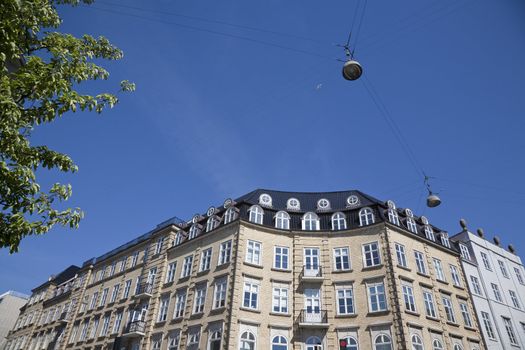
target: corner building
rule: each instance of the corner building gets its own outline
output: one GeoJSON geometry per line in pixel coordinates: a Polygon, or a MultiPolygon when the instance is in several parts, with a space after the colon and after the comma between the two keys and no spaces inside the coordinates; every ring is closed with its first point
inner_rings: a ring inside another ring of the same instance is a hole
{"type": "MultiPolygon", "coordinates": [[[[457,246],[449,241],[447,233],[430,224],[425,217],[416,217],[410,209],[400,210],[391,200],[385,203],[358,191],[307,193],[256,190],[235,200],[228,199],[220,207],[210,207],[205,215],[196,214],[189,222],[173,220],[160,224],[156,229],[100,257],[84,263],[75,278],[86,282],[77,284],[76,299],[68,310],[67,325],[60,334],[44,322],[45,333],[38,328],[33,331],[29,349],[41,349],[43,344],[58,349],[151,349],[312,350],[339,349],[340,340],[346,340],[348,350],[366,349],[383,350],[391,349],[474,350],[485,349],[463,271],[457,246]]],[[[15,341],[18,333],[14,330],[8,339],[15,341]]]]}

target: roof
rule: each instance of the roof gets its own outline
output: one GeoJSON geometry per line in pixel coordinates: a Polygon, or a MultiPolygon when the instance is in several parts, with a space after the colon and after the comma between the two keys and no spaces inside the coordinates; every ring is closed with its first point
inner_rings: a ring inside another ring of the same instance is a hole
{"type": "Polygon", "coordinates": [[[2,294],[0,294],[0,299],[4,297],[9,295],[11,296],[20,298],[25,299],[29,299],[29,296],[25,294],[18,292],[10,290],[2,294]]]}
{"type": "Polygon", "coordinates": [[[80,269],[81,268],[75,265],[70,265],[70,266],[58,274],[54,276],[50,277],[50,279],[37,287],[33,289],[33,291],[52,283],[52,284],[59,285],[73,278],[77,273],[80,269]]]}

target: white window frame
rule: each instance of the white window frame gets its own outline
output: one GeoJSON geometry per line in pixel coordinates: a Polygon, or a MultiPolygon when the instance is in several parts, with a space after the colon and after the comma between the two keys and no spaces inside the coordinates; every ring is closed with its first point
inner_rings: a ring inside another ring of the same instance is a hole
{"type": "Polygon", "coordinates": [[[414,313],[417,312],[413,286],[407,282],[403,282],[402,285],[402,289],[403,299],[405,306],[405,310],[409,311],[414,313]]]}
{"type": "Polygon", "coordinates": [[[395,248],[398,265],[403,267],[408,268],[407,257],[406,258],[405,246],[401,244],[397,243],[395,243],[395,248]]]}
{"type": "Polygon", "coordinates": [[[462,258],[467,259],[465,260],[471,261],[471,257],[470,252],[467,246],[463,244],[459,243],[460,251],[462,258]]]}
{"type": "Polygon", "coordinates": [[[348,246],[346,247],[337,247],[333,249],[334,263],[334,271],[351,271],[350,249],[348,246]]]}
{"type": "Polygon", "coordinates": [[[486,270],[492,271],[491,263],[490,263],[488,255],[484,252],[480,252],[482,260],[483,263],[486,270]]]}
{"type": "Polygon", "coordinates": [[[264,210],[258,205],[254,205],[250,207],[248,211],[249,215],[249,221],[256,224],[262,225],[264,220],[264,210]]]}
{"type": "Polygon", "coordinates": [[[470,278],[472,286],[472,290],[473,294],[480,295],[478,296],[483,296],[482,290],[480,285],[479,280],[476,276],[470,275],[470,278]]]}
{"type": "Polygon", "coordinates": [[[425,306],[425,310],[426,316],[434,318],[437,318],[436,307],[434,301],[434,295],[432,291],[427,289],[426,289],[424,290],[423,291],[423,299],[425,306]]]}
{"type": "Polygon", "coordinates": [[[185,257],[184,256],[184,261],[183,266],[181,270],[181,273],[180,278],[185,278],[191,275],[193,262],[193,255],[189,255],[185,257]]]}
{"type": "Polygon", "coordinates": [[[368,306],[370,313],[386,311],[388,310],[388,303],[386,297],[386,293],[383,281],[378,283],[373,283],[367,284],[368,306]],[[381,299],[384,299],[384,308],[381,304],[381,299]],[[374,304],[377,304],[377,309],[374,309],[374,304]],[[379,290],[382,289],[382,293],[381,290],[379,290]]]}
{"type": "Polygon", "coordinates": [[[165,283],[169,283],[173,282],[175,278],[177,262],[175,261],[168,264],[168,268],[166,276],[166,280],[165,283]]]}
{"type": "Polygon", "coordinates": [[[365,268],[368,267],[380,266],[381,264],[381,259],[380,246],[378,241],[374,241],[376,242],[371,242],[363,244],[362,247],[363,265],[365,268]],[[367,255],[370,255],[370,259],[367,258],[367,255]],[[370,264],[369,265],[368,260],[371,260],[370,264]],[[373,247],[375,244],[375,248],[373,247]],[[374,255],[377,254],[377,256],[374,255]]]}
{"type": "Polygon", "coordinates": [[[320,230],[320,221],[318,215],[312,212],[308,212],[303,215],[303,216],[301,220],[302,224],[302,230],[309,231],[316,231],[320,230]]]}
{"type": "Polygon", "coordinates": [[[207,286],[208,285],[205,284],[195,287],[194,300],[193,314],[199,314],[204,312],[207,290],[207,286]]]}
{"type": "Polygon", "coordinates": [[[490,314],[484,311],[481,311],[481,318],[485,327],[485,330],[489,339],[492,340],[497,340],[492,323],[490,318],[490,314]]]}
{"type": "Polygon", "coordinates": [[[446,282],[446,278],[444,272],[441,260],[436,258],[433,258],[434,269],[436,273],[436,279],[443,282],[446,282]]]}
{"type": "Polygon", "coordinates": [[[344,213],[340,212],[337,212],[332,215],[331,220],[332,230],[336,231],[337,230],[346,230],[347,228],[347,222],[344,213]]]}
{"type": "Polygon", "coordinates": [[[281,270],[288,270],[290,269],[289,262],[289,247],[281,246],[274,246],[274,255],[273,268],[281,270]]]}
{"type": "Polygon", "coordinates": [[[228,223],[232,222],[237,219],[238,213],[238,209],[235,207],[231,207],[227,209],[224,215],[224,224],[228,224],[228,223]]]}
{"type": "Polygon", "coordinates": [[[259,310],[259,304],[260,282],[256,280],[250,279],[245,279],[243,286],[243,297],[242,306],[248,309],[259,310]],[[248,299],[246,297],[248,292],[248,299]]]}
{"type": "Polygon", "coordinates": [[[215,281],[214,286],[214,290],[213,309],[217,309],[222,308],[226,306],[227,286],[228,283],[227,278],[220,278],[215,281]]]}
{"type": "Polygon", "coordinates": [[[472,320],[468,307],[468,306],[466,302],[459,302],[460,310],[466,327],[473,327],[472,320]]]}
{"type": "Polygon", "coordinates": [[[358,216],[359,214],[359,218],[360,226],[365,226],[370,225],[375,223],[375,217],[374,213],[372,209],[368,207],[365,207],[360,210],[358,216]]]}
{"type": "Polygon", "coordinates": [[[424,253],[420,252],[421,251],[414,250],[414,256],[416,263],[417,272],[422,273],[420,274],[428,275],[428,273],[425,261],[425,257],[424,253]]]}
{"type": "Polygon", "coordinates": [[[219,266],[230,262],[231,258],[232,240],[227,240],[229,241],[222,242],[220,247],[219,258],[219,262],[218,264],[219,266]]]}
{"type": "Polygon", "coordinates": [[[258,241],[251,240],[247,240],[246,251],[245,262],[250,264],[259,265],[259,267],[262,263],[262,243],[258,241]]]}
{"type": "Polygon", "coordinates": [[[287,212],[283,211],[280,211],[276,213],[275,218],[275,228],[285,230],[289,230],[290,228],[290,216],[287,212]]]}
{"type": "Polygon", "coordinates": [[[187,294],[187,290],[185,289],[181,289],[176,292],[175,297],[175,304],[173,316],[173,319],[181,318],[184,316],[186,305],[187,294]]]}
{"type": "Polygon", "coordinates": [[[456,323],[456,317],[455,317],[453,305],[451,297],[447,295],[442,295],[442,301],[445,312],[446,318],[448,322],[456,323]]]}
{"type": "Polygon", "coordinates": [[[462,286],[461,281],[461,279],[458,267],[454,265],[450,264],[449,265],[452,278],[453,285],[457,287],[461,287],[462,286]]]}
{"type": "Polygon", "coordinates": [[[289,287],[286,285],[278,284],[274,284],[272,291],[272,313],[285,314],[289,314],[289,287]]]}
{"type": "Polygon", "coordinates": [[[504,278],[509,278],[508,272],[504,262],[503,261],[498,259],[498,263],[502,274],[504,278]]]}
{"type": "Polygon", "coordinates": [[[210,270],[211,266],[212,250],[212,248],[211,247],[206,249],[201,252],[201,256],[200,267],[199,272],[210,270]]]}
{"type": "Polygon", "coordinates": [[[503,302],[502,298],[501,293],[497,284],[493,283],[491,283],[491,286],[495,300],[499,302],[503,302]]]}
{"type": "Polygon", "coordinates": [[[352,315],[356,314],[356,309],[354,293],[353,286],[347,286],[343,287],[337,287],[335,293],[336,291],[336,299],[337,315],[352,315]]]}
{"type": "Polygon", "coordinates": [[[157,319],[157,322],[163,322],[167,320],[167,316],[168,312],[170,298],[165,296],[160,299],[159,308],[157,319]]]}

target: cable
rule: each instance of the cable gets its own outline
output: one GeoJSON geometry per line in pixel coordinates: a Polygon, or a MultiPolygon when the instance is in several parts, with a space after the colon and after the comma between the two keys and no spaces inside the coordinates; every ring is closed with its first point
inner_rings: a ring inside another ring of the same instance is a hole
{"type": "Polygon", "coordinates": [[[361,29],[363,21],[365,15],[368,2],[368,0],[365,0],[363,8],[359,22],[357,31],[354,42],[353,46],[352,55],[353,57],[354,52],[355,52],[361,29]]]}
{"type": "Polygon", "coordinates": [[[349,46],[353,30],[357,16],[358,11],[361,0],[356,1],[356,5],[353,16],[349,33],[346,43],[346,47],[348,47],[349,46]]]}
{"type": "Polygon", "coordinates": [[[126,5],[121,4],[108,1],[97,1],[98,4],[102,4],[110,6],[132,9],[138,11],[148,12],[161,14],[169,16],[174,16],[204,22],[217,24],[243,29],[265,33],[276,35],[284,36],[325,45],[327,44],[327,42],[306,37],[294,34],[287,33],[278,31],[269,30],[261,28],[233,23],[224,21],[182,14],[181,13],[171,12],[164,11],[126,5]]]}
{"type": "Polygon", "coordinates": [[[179,23],[146,17],[139,15],[116,11],[115,10],[107,9],[91,5],[84,5],[82,6],[100,11],[107,12],[119,15],[137,18],[148,21],[160,23],[177,26],[183,28],[217,35],[221,36],[228,37],[251,42],[267,46],[278,48],[285,50],[304,54],[315,57],[333,60],[336,60],[336,58],[319,54],[317,53],[295,48],[290,47],[265,41],[248,37],[207,29],[179,23]]]}

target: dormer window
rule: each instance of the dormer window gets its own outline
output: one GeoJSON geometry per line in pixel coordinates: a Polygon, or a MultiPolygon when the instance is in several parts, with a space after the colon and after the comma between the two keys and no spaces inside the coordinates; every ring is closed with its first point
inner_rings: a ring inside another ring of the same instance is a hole
{"type": "Polygon", "coordinates": [[[359,199],[356,195],[352,195],[348,197],[346,201],[347,205],[347,207],[355,207],[359,205],[360,204],[360,200],[359,199]]]}
{"type": "Polygon", "coordinates": [[[275,227],[279,229],[288,230],[290,229],[290,215],[284,211],[279,211],[275,216],[275,227]]]}
{"type": "Polygon", "coordinates": [[[261,194],[259,198],[259,204],[266,207],[271,207],[272,205],[272,200],[271,196],[265,193],[263,194],[261,194]]]}
{"type": "Polygon", "coordinates": [[[318,216],[315,213],[309,212],[303,216],[302,221],[302,229],[304,230],[311,231],[318,230],[320,229],[320,225],[318,216]]]}
{"type": "Polygon", "coordinates": [[[317,203],[317,209],[320,210],[326,210],[330,209],[330,202],[326,199],[322,198],[324,199],[320,199],[317,203]]]}
{"type": "Polygon", "coordinates": [[[190,227],[189,234],[189,239],[193,239],[193,238],[197,237],[200,232],[200,225],[196,224],[194,224],[190,227]]]}
{"type": "Polygon", "coordinates": [[[395,225],[400,225],[399,217],[396,209],[389,208],[388,211],[388,216],[389,222],[395,225]]]}
{"type": "Polygon", "coordinates": [[[430,225],[426,224],[425,226],[424,224],[424,230],[426,238],[430,240],[435,241],[434,231],[430,225]]]}
{"type": "Polygon", "coordinates": [[[344,230],[347,228],[346,219],[344,214],[340,212],[333,214],[331,219],[332,225],[332,230],[344,230]]]}
{"type": "Polygon", "coordinates": [[[216,217],[218,216],[212,216],[208,218],[206,225],[206,232],[209,232],[216,228],[219,224],[219,219],[216,217]]]}
{"type": "Polygon", "coordinates": [[[227,209],[224,215],[224,224],[227,224],[233,221],[237,218],[238,210],[236,207],[231,207],[227,209]]]}
{"type": "Polygon", "coordinates": [[[417,226],[413,217],[407,217],[406,222],[406,223],[408,230],[414,233],[418,233],[417,226]]]}
{"type": "Polygon", "coordinates": [[[463,245],[464,244],[459,244],[461,254],[462,258],[463,258],[470,261],[471,259],[470,252],[467,246],[463,245]]]}
{"type": "Polygon", "coordinates": [[[360,226],[364,226],[368,225],[376,223],[375,222],[375,218],[372,209],[367,207],[360,210],[359,213],[360,226]]]}
{"type": "Polygon", "coordinates": [[[182,233],[182,231],[180,231],[176,233],[174,244],[176,246],[182,243],[183,237],[184,237],[182,233]]]}
{"type": "Polygon", "coordinates": [[[258,205],[254,205],[248,210],[249,212],[249,221],[258,224],[262,225],[263,223],[263,219],[264,213],[263,209],[259,206],[258,205]]]}
{"type": "Polygon", "coordinates": [[[444,232],[440,234],[440,237],[442,245],[447,247],[450,248],[450,244],[448,234],[445,232],[444,232]]]}
{"type": "Polygon", "coordinates": [[[287,209],[290,210],[300,210],[300,203],[298,199],[294,198],[289,198],[287,202],[287,209]]]}

